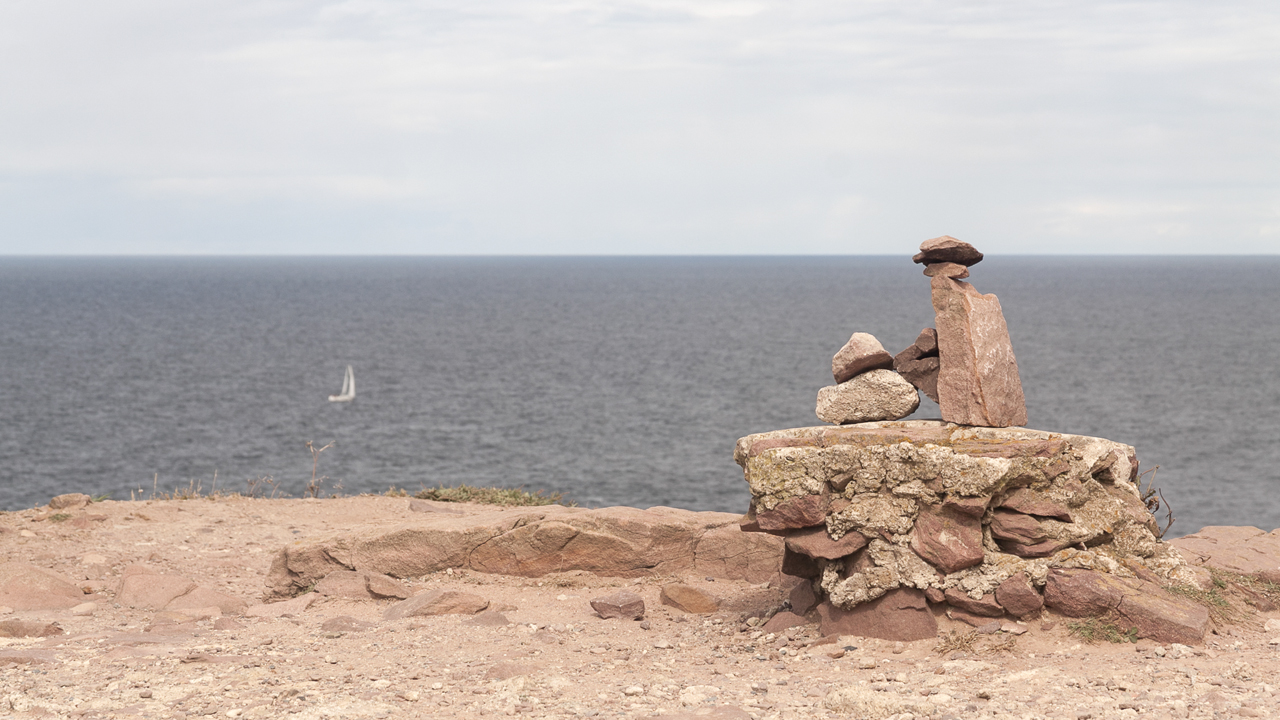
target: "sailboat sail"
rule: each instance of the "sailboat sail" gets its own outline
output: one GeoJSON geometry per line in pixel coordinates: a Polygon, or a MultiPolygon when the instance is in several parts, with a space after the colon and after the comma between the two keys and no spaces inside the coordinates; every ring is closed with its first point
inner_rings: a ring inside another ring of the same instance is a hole
{"type": "Polygon", "coordinates": [[[355,399],[355,388],[354,375],[352,366],[348,365],[345,373],[341,392],[337,395],[331,395],[327,398],[332,402],[349,402],[355,399]]]}

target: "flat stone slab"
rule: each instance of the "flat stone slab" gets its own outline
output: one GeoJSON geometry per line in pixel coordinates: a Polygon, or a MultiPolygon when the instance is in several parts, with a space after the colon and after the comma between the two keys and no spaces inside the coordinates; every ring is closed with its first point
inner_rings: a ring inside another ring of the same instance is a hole
{"type": "Polygon", "coordinates": [[[267,598],[291,597],[337,571],[366,571],[398,578],[418,577],[451,568],[529,577],[580,569],[601,576],[634,577],[692,572],[696,575],[764,583],[781,569],[784,539],[769,534],[742,532],[738,524],[742,516],[726,513],[697,512],[661,507],[646,510],[624,507],[592,509],[545,506],[533,508],[498,509],[466,516],[426,513],[412,523],[353,531],[286,546],[277,554],[267,578],[267,598]]]}
{"type": "Polygon", "coordinates": [[[1169,544],[1176,548],[1187,561],[1193,565],[1215,567],[1243,574],[1256,576],[1268,581],[1280,583],[1280,529],[1266,532],[1255,527],[1207,526],[1195,533],[1171,540],[1169,544]]]}

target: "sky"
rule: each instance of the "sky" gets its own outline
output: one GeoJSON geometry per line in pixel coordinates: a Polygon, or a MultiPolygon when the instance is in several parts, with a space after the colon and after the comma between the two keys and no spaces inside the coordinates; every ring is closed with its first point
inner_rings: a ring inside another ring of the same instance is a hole
{"type": "Polygon", "coordinates": [[[993,1],[989,2],[670,0],[648,2],[460,0],[183,0],[8,0],[0,5],[0,254],[624,254],[899,254],[932,237],[949,233],[989,253],[1274,254],[1280,245],[1280,2],[993,1]]]}

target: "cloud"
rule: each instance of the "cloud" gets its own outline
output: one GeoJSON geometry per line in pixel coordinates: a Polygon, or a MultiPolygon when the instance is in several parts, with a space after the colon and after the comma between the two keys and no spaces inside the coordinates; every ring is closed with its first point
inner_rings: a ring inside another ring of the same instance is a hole
{"type": "MultiPolygon", "coordinates": [[[[237,236],[217,245],[229,252],[286,252],[301,245],[343,251],[353,228],[377,228],[387,240],[364,230],[364,252],[782,253],[889,252],[945,232],[1000,252],[1195,252],[1198,238],[1214,237],[1213,252],[1272,252],[1280,171],[1274,72],[1280,9],[1269,3],[1105,2],[415,2],[387,0],[73,4],[54,0],[0,7],[0,222],[35,230],[41,252],[164,252],[185,247],[183,237],[234,217],[237,236]],[[410,241],[424,225],[434,228],[431,241],[410,241]],[[318,228],[301,220],[318,214],[332,219],[318,228]],[[289,234],[306,226],[307,243],[289,234]]],[[[0,252],[31,252],[30,236],[0,239],[0,252]]]]}

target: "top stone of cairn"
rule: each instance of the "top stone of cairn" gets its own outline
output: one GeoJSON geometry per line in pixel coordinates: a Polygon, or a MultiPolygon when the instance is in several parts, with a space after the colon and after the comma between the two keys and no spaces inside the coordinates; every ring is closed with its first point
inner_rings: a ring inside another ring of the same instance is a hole
{"type": "Polygon", "coordinates": [[[912,257],[914,263],[921,264],[954,263],[965,266],[971,266],[983,260],[983,254],[971,245],[952,237],[946,235],[928,240],[922,243],[920,247],[921,252],[912,257]]]}

